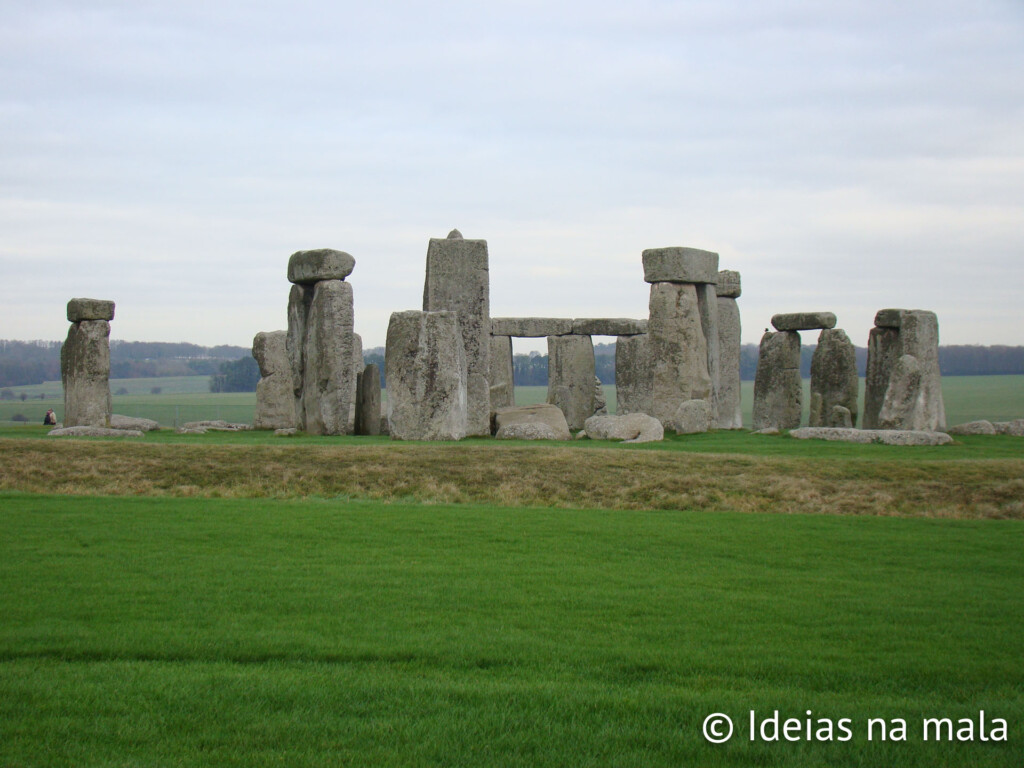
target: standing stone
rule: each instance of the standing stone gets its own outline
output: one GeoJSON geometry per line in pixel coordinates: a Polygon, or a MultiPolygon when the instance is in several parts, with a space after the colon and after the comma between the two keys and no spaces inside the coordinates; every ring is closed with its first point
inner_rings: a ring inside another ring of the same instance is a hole
{"type": "Polygon", "coordinates": [[[718,303],[715,284],[697,284],[696,288],[702,329],[704,334],[707,350],[707,368],[712,384],[711,395],[709,399],[709,403],[712,416],[712,425],[717,424],[719,417],[719,393],[721,385],[719,325],[718,303]]]}
{"type": "Polygon", "coordinates": [[[766,332],[761,339],[755,380],[753,412],[753,431],[769,428],[794,429],[800,426],[802,411],[802,386],[800,374],[800,336],[796,331],[766,332]]]}
{"type": "Polygon", "coordinates": [[[665,426],[679,434],[692,434],[708,432],[714,425],[710,404],[706,400],[696,399],[681,403],[672,418],[665,426]]]}
{"type": "Polygon", "coordinates": [[[352,396],[350,401],[349,434],[356,434],[355,430],[355,426],[358,397],[358,379],[364,370],[365,365],[363,355],[362,339],[359,334],[353,333],[352,356],[352,396]]]}
{"type": "Polygon", "coordinates": [[[874,327],[869,333],[866,370],[864,408],[862,423],[863,429],[878,429],[880,424],[879,416],[894,366],[900,355],[899,334],[898,329],[887,327],[874,327]]]}
{"type": "MultiPolygon", "coordinates": [[[[607,403],[602,383],[599,378],[595,374],[594,381],[594,415],[607,415],[607,403]]],[[[596,366],[596,358],[595,363],[596,366]]]]}
{"type": "Polygon", "coordinates": [[[305,410],[302,396],[304,379],[306,327],[314,291],[313,286],[296,285],[292,286],[289,296],[287,313],[288,325],[286,346],[291,368],[295,416],[294,424],[305,430],[305,410]]]}
{"type": "Polygon", "coordinates": [[[368,364],[357,378],[355,435],[379,435],[381,431],[381,387],[379,367],[375,364],[368,364]]]}
{"type": "Polygon", "coordinates": [[[856,365],[855,347],[842,329],[825,329],[819,334],[817,346],[812,356],[810,385],[811,401],[809,423],[810,427],[829,426],[834,406],[841,406],[847,409],[854,426],[857,418],[858,406],[859,380],[856,365]]]}
{"type": "Polygon", "coordinates": [[[633,413],[650,413],[652,397],[652,377],[653,367],[648,345],[648,334],[620,336],[616,339],[615,358],[616,392],[616,413],[622,415],[633,413]]]}
{"type": "Polygon", "coordinates": [[[428,246],[423,305],[423,311],[452,311],[457,314],[460,333],[463,341],[467,370],[468,404],[467,435],[490,435],[490,345],[491,323],[489,311],[489,274],[487,240],[465,240],[456,229],[445,239],[431,238],[428,246]]]}
{"type": "Polygon", "coordinates": [[[670,420],[681,403],[693,399],[710,399],[712,394],[712,382],[709,374],[707,345],[702,326],[696,286],[692,284],[657,282],[651,285],[649,308],[648,345],[652,363],[652,393],[650,414],[664,424],[670,420]]]}
{"type": "Polygon", "coordinates": [[[741,320],[736,298],[741,294],[740,273],[733,271],[725,270],[720,272],[716,288],[718,308],[719,352],[718,414],[717,425],[719,429],[742,429],[741,385],[740,370],[741,348],[741,320]]]}
{"type": "Polygon", "coordinates": [[[488,379],[490,387],[490,406],[492,412],[499,408],[515,406],[514,387],[514,369],[512,343],[511,336],[490,336],[490,373],[488,379]]]}
{"type": "Polygon", "coordinates": [[[337,435],[350,433],[350,412],[355,389],[353,362],[353,298],[351,285],[341,280],[325,280],[315,284],[308,314],[305,337],[302,398],[305,415],[305,430],[311,434],[337,435]]]}
{"type": "Polygon", "coordinates": [[[933,431],[946,429],[946,422],[938,356],[939,336],[938,320],[935,312],[920,310],[908,310],[903,313],[899,332],[903,354],[915,357],[919,366],[921,378],[919,395],[909,419],[899,428],[903,429],[933,431]]]}
{"type": "Polygon", "coordinates": [[[879,425],[881,429],[915,429],[906,425],[912,423],[916,406],[921,394],[922,384],[922,370],[918,359],[911,355],[903,355],[896,361],[879,415],[879,425]]]}
{"type": "MultiPolygon", "coordinates": [[[[108,427],[112,411],[109,383],[110,363],[109,337],[110,325],[106,319],[82,319],[72,323],[66,340],[61,350],[61,370],[64,393],[64,427],[108,427]]],[[[68,317],[91,317],[96,314],[113,317],[113,302],[84,299],[73,299],[68,306],[68,317]]]]}
{"type": "Polygon", "coordinates": [[[390,436],[395,439],[410,440],[459,440],[466,436],[467,404],[467,367],[458,317],[454,311],[425,312],[407,311],[392,313],[387,333],[386,350],[387,410],[390,436]]]}
{"type": "Polygon", "coordinates": [[[253,339],[252,354],[259,366],[261,377],[256,389],[256,403],[253,425],[254,429],[287,429],[296,427],[296,419],[291,364],[288,356],[286,331],[260,332],[253,339]]]}
{"type": "Polygon", "coordinates": [[[548,388],[547,403],[555,405],[562,411],[571,430],[583,429],[584,422],[596,412],[594,381],[595,377],[595,359],[591,336],[567,335],[548,337],[548,388]]]}

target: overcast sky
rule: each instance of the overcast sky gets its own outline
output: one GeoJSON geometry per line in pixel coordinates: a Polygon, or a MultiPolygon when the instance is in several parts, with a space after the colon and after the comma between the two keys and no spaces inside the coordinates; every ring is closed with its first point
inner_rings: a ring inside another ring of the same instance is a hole
{"type": "Polygon", "coordinates": [[[455,228],[489,242],[492,316],[646,317],[648,296],[640,258],[644,248],[680,245],[717,251],[723,267],[742,272],[744,341],[756,342],[774,312],[831,309],[857,345],[864,345],[876,309],[893,306],[936,310],[944,343],[1024,343],[1024,0],[807,2],[507,1],[431,2],[65,2],[0,0],[0,338],[59,339],[66,335],[65,303],[77,295],[117,301],[112,339],[249,344],[255,332],[286,328],[287,259],[296,250],[329,246],[353,254],[356,329],[367,347],[382,345],[391,311],[421,308],[426,242],[455,228]]]}

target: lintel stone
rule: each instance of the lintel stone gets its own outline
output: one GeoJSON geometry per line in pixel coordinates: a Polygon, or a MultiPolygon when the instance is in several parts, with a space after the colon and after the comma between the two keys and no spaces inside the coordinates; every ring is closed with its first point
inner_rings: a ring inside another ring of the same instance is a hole
{"type": "Polygon", "coordinates": [[[611,318],[581,318],[572,320],[572,333],[577,335],[620,336],[640,335],[646,333],[648,323],[647,319],[611,318]]]}
{"type": "Polygon", "coordinates": [[[355,265],[355,259],[348,253],[330,249],[316,249],[296,252],[290,257],[288,267],[288,281],[297,284],[311,284],[326,280],[343,280],[352,273],[355,265]]]}
{"type": "Polygon", "coordinates": [[[507,318],[491,318],[491,335],[498,336],[525,337],[535,338],[568,335],[573,333],[573,319],[569,318],[505,317],[507,318]]]}
{"type": "Polygon", "coordinates": [[[719,254],[694,248],[680,247],[645,249],[642,253],[645,281],[649,283],[668,282],[698,284],[696,283],[715,284],[718,278],[719,254]]]}
{"type": "Polygon", "coordinates": [[[831,329],[835,327],[837,320],[835,314],[830,312],[805,312],[797,313],[776,314],[771,319],[771,324],[778,331],[790,331],[813,330],[831,329]]]}
{"type": "Polygon", "coordinates": [[[114,301],[83,298],[72,298],[67,305],[67,317],[70,322],[76,322],[98,320],[112,321],[114,317],[115,305],[114,301]]]}
{"type": "Polygon", "coordinates": [[[722,270],[718,272],[718,277],[716,285],[716,295],[725,298],[739,298],[741,295],[741,277],[739,271],[729,270],[722,270]]]}
{"type": "Polygon", "coordinates": [[[879,310],[875,316],[874,323],[875,327],[884,328],[901,328],[903,315],[906,310],[893,308],[879,310]]]}

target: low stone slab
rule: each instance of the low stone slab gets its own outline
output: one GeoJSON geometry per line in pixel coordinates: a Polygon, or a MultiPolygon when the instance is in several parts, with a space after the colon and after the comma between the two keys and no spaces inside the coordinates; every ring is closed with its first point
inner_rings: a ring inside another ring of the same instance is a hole
{"type": "Polygon", "coordinates": [[[354,270],[355,260],[352,256],[345,252],[329,249],[315,249],[296,252],[290,257],[288,267],[288,281],[297,284],[311,284],[325,280],[343,280],[354,270]]]}
{"type": "Polygon", "coordinates": [[[72,298],[67,305],[67,317],[70,322],[76,322],[92,320],[104,320],[109,322],[114,319],[115,301],[84,298],[72,298]]]}
{"type": "Polygon", "coordinates": [[[124,430],[133,430],[143,432],[155,431],[159,429],[159,423],[154,420],[143,418],[131,417],[115,414],[111,414],[109,425],[111,429],[124,430]]]}
{"type": "Polygon", "coordinates": [[[559,437],[550,425],[538,422],[522,422],[508,424],[499,429],[495,435],[495,439],[540,440],[553,440],[566,439],[559,437]]]}
{"type": "Polygon", "coordinates": [[[143,437],[144,433],[138,430],[118,429],[90,426],[73,426],[71,427],[64,427],[52,430],[48,434],[47,436],[62,437],[143,437]]]}
{"type": "Polygon", "coordinates": [[[274,430],[274,435],[277,436],[284,436],[282,437],[294,436],[298,434],[298,429],[293,427],[289,428],[282,428],[274,430]]]}
{"type": "Polygon", "coordinates": [[[640,443],[664,440],[664,432],[661,422],[651,416],[641,413],[632,413],[625,415],[596,415],[587,419],[584,425],[584,431],[589,438],[597,440],[619,440],[630,443],[640,443]]]}
{"type": "Polygon", "coordinates": [[[1024,419],[1016,419],[1016,420],[1004,422],[997,422],[993,424],[998,434],[1007,435],[1018,437],[1024,437],[1024,419]]]}
{"type": "Polygon", "coordinates": [[[968,435],[992,435],[997,434],[997,430],[994,424],[987,420],[977,420],[953,426],[948,430],[949,434],[968,435]]]}
{"type": "Polygon", "coordinates": [[[243,431],[252,430],[252,425],[245,423],[230,423],[224,420],[206,420],[202,421],[190,422],[184,424],[177,431],[178,433],[189,434],[202,434],[208,431],[243,431]]]}
{"type": "Polygon", "coordinates": [[[711,404],[707,400],[693,399],[681,403],[673,416],[665,426],[679,434],[692,434],[708,432],[713,427],[713,420],[711,404]]]}
{"type": "Polygon", "coordinates": [[[805,312],[801,313],[784,313],[774,315],[771,319],[771,324],[779,331],[791,331],[829,329],[835,328],[837,319],[834,313],[828,312],[805,312]]]}
{"type": "Polygon", "coordinates": [[[572,333],[580,335],[617,336],[633,336],[647,333],[648,319],[611,318],[582,318],[572,320],[572,333]]]}
{"type": "Polygon", "coordinates": [[[491,319],[491,335],[527,338],[538,338],[552,336],[568,335],[573,333],[573,319],[569,318],[510,317],[491,319]]]}
{"type": "Polygon", "coordinates": [[[642,254],[645,281],[649,283],[667,282],[684,283],[700,283],[715,284],[718,278],[719,254],[694,248],[678,247],[645,249],[642,254]]]}
{"type": "Polygon", "coordinates": [[[790,436],[799,439],[816,439],[867,444],[876,443],[905,446],[933,446],[950,444],[954,441],[947,433],[913,430],[864,430],[822,427],[805,427],[790,431],[790,436]]]}
{"type": "Polygon", "coordinates": [[[742,292],[741,285],[741,277],[739,271],[727,270],[720,270],[718,274],[717,282],[715,287],[716,295],[725,298],[739,298],[742,292]]]}
{"type": "Polygon", "coordinates": [[[557,406],[550,404],[537,404],[533,405],[497,408],[492,415],[492,428],[496,435],[504,428],[514,424],[543,424],[550,428],[554,436],[548,439],[567,440],[571,439],[570,431],[563,412],[557,406]]]}

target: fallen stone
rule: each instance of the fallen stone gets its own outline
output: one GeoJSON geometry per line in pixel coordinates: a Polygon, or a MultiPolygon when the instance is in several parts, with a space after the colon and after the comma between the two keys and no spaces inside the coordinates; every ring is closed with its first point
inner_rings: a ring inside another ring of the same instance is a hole
{"type": "Polygon", "coordinates": [[[812,357],[810,385],[811,401],[809,426],[838,426],[829,423],[834,406],[843,406],[852,422],[850,426],[856,425],[858,406],[859,383],[854,346],[844,331],[840,329],[822,330],[812,357]]]}
{"type": "Polygon", "coordinates": [[[143,418],[112,414],[110,418],[109,426],[111,429],[130,430],[145,432],[154,431],[159,429],[159,423],[154,420],[143,418]]]}
{"type": "Polygon", "coordinates": [[[64,394],[64,422],[67,427],[84,426],[107,427],[112,411],[109,385],[110,357],[109,342],[110,326],[107,320],[84,320],[71,324],[65,344],[61,347],[61,371],[64,394]]]}
{"type": "Polygon", "coordinates": [[[139,430],[119,429],[91,426],[72,426],[54,429],[49,432],[47,436],[60,437],[143,437],[144,433],[139,430]]]}
{"type": "Polygon", "coordinates": [[[966,435],[992,435],[997,434],[997,428],[993,423],[987,420],[977,420],[953,426],[948,430],[949,434],[966,435]]]}
{"type": "Polygon", "coordinates": [[[288,267],[288,279],[290,283],[309,285],[326,280],[343,280],[352,273],[356,262],[352,256],[345,252],[329,249],[315,249],[296,252],[290,257],[288,267]]]}
{"type": "Polygon", "coordinates": [[[649,414],[664,423],[670,420],[681,402],[693,399],[712,399],[712,382],[708,369],[707,343],[702,325],[696,285],[660,282],[651,286],[649,308],[648,352],[651,358],[651,397],[649,414]]]}
{"type": "Polygon", "coordinates": [[[802,383],[800,373],[800,337],[795,331],[777,332],[765,332],[760,343],[758,364],[755,376],[753,415],[753,427],[755,431],[770,427],[782,429],[794,429],[800,426],[802,414],[802,383]]]}
{"type": "Polygon", "coordinates": [[[287,437],[288,436],[294,436],[298,434],[297,428],[292,427],[290,428],[282,428],[274,430],[274,435],[277,436],[287,437]]]}
{"type": "Polygon", "coordinates": [[[619,440],[630,443],[640,443],[664,440],[664,432],[661,422],[651,416],[641,413],[632,413],[624,415],[597,415],[587,419],[584,425],[584,431],[589,438],[596,440],[619,440]]]}
{"type": "Polygon", "coordinates": [[[742,292],[741,285],[741,277],[739,271],[727,270],[719,270],[715,288],[717,296],[724,298],[739,298],[742,292]]]}
{"type": "Polygon", "coordinates": [[[543,423],[536,422],[532,423],[514,423],[508,424],[499,429],[495,435],[495,439],[524,440],[557,440],[565,438],[559,438],[551,427],[543,423]]]}
{"type": "Polygon", "coordinates": [[[84,298],[74,298],[67,303],[67,320],[73,323],[84,321],[102,320],[108,322],[113,320],[115,311],[115,301],[84,298]]]}
{"type": "Polygon", "coordinates": [[[702,283],[715,284],[718,278],[719,254],[694,248],[678,247],[645,249],[642,253],[645,281],[649,283],[669,282],[676,283],[702,283]]]}
{"type": "Polygon", "coordinates": [[[257,429],[278,429],[295,427],[297,423],[295,407],[292,370],[287,347],[288,333],[283,331],[257,333],[253,340],[252,353],[260,369],[261,377],[257,384],[253,426],[257,429]]]}
{"type": "Polygon", "coordinates": [[[467,384],[466,361],[457,313],[451,311],[407,311],[392,313],[387,333],[386,352],[387,409],[390,436],[394,439],[409,440],[460,440],[466,436],[467,401],[467,384]]]}
{"type": "Polygon", "coordinates": [[[758,430],[754,431],[750,434],[761,435],[778,435],[782,433],[778,428],[774,427],[768,427],[758,430]]]}
{"type": "Polygon", "coordinates": [[[572,320],[572,333],[581,335],[614,336],[633,336],[646,333],[648,324],[647,319],[610,318],[606,319],[596,318],[583,318],[572,320]]]}
{"type": "Polygon", "coordinates": [[[826,329],[831,329],[835,327],[837,320],[835,314],[830,312],[805,312],[803,313],[787,313],[774,315],[771,319],[771,324],[779,331],[792,331],[826,329]]]}
{"type": "Polygon", "coordinates": [[[228,432],[241,431],[247,431],[252,429],[252,425],[245,423],[230,423],[225,420],[202,420],[183,424],[177,431],[179,433],[204,433],[207,431],[224,431],[228,432]]]}
{"type": "Polygon", "coordinates": [[[509,317],[491,319],[491,335],[496,336],[506,336],[522,338],[536,338],[573,334],[573,319],[569,318],[509,317]]]}
{"type": "Polygon", "coordinates": [[[672,418],[665,426],[679,434],[692,434],[708,432],[712,427],[713,421],[710,404],[705,400],[690,400],[680,404],[672,418]]]}
{"type": "Polygon", "coordinates": [[[591,337],[578,335],[548,337],[548,384],[547,403],[557,406],[564,414],[570,430],[581,429],[586,420],[597,411],[594,386],[595,376],[595,359],[591,337]]]}
{"type": "Polygon", "coordinates": [[[519,406],[496,409],[493,415],[493,427],[495,434],[505,427],[515,424],[543,424],[552,430],[554,437],[549,439],[566,440],[571,439],[571,433],[563,413],[558,407],[550,404],[538,404],[526,406],[519,406]]]}
{"type": "Polygon", "coordinates": [[[994,423],[997,434],[1019,437],[1024,437],[1024,419],[1018,419],[1011,421],[994,423]]]}
{"type": "Polygon", "coordinates": [[[806,427],[793,430],[788,434],[797,439],[816,439],[867,444],[872,443],[906,446],[933,446],[950,444],[954,440],[947,434],[940,432],[913,430],[866,430],[820,427],[806,427]]]}
{"type": "Polygon", "coordinates": [[[616,392],[617,412],[620,416],[631,413],[649,413],[651,409],[653,363],[648,347],[648,334],[633,336],[621,336],[616,339],[615,356],[616,392]]]}

